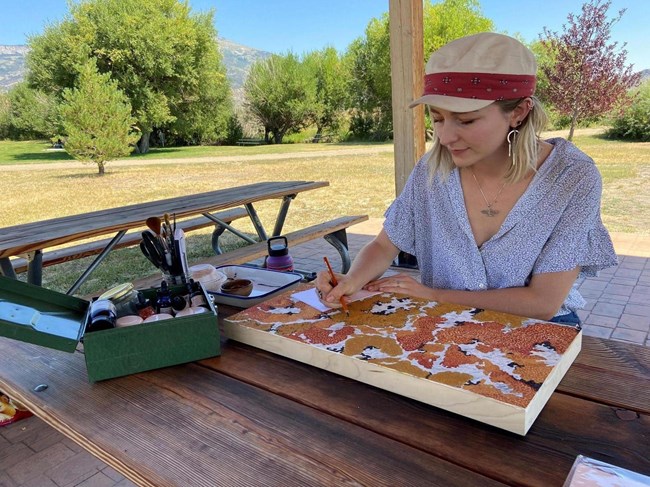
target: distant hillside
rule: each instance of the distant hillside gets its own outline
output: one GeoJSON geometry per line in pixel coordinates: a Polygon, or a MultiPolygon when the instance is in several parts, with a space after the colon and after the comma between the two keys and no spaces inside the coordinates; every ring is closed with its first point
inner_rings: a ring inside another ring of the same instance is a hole
{"type": "Polygon", "coordinates": [[[25,74],[25,56],[28,50],[27,46],[4,46],[0,45],[0,91],[7,91],[13,85],[21,81],[25,74]]]}
{"type": "MultiPolygon", "coordinates": [[[[251,65],[256,61],[270,56],[270,53],[241,45],[219,37],[218,42],[221,50],[228,78],[231,84],[236,102],[241,102],[243,85],[251,65]]],[[[0,46],[0,91],[7,91],[13,85],[21,81],[25,75],[25,56],[28,50],[27,46],[0,46]]]]}

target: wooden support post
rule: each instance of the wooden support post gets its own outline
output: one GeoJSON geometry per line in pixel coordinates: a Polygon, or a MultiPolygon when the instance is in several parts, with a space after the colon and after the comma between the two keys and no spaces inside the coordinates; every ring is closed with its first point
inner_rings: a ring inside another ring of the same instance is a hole
{"type": "Polygon", "coordinates": [[[389,0],[390,44],[392,88],[392,98],[396,195],[400,194],[416,162],[425,151],[424,107],[421,105],[413,109],[408,107],[409,103],[422,95],[424,74],[423,63],[423,6],[421,1],[405,0],[389,0]]]}

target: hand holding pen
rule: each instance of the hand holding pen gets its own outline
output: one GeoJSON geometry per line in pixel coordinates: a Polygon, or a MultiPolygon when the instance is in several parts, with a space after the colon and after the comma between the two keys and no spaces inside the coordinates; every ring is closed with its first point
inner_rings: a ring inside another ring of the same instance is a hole
{"type": "MultiPolygon", "coordinates": [[[[327,257],[323,258],[328,270],[330,278],[330,284],[334,287],[338,286],[338,282],[331,266],[327,257]]],[[[346,316],[349,316],[349,310],[347,304],[347,300],[343,294],[340,298],[340,302],[343,310],[346,314],[346,316]]]]}

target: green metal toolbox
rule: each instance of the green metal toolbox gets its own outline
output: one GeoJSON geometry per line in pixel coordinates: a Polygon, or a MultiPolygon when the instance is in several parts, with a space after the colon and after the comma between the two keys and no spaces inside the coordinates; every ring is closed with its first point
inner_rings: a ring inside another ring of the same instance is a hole
{"type": "MultiPolygon", "coordinates": [[[[127,327],[110,329],[84,334],[87,325],[90,302],[74,297],[5,277],[0,275],[0,336],[31,343],[67,352],[84,353],[89,382],[93,382],[212,357],[220,355],[220,336],[216,309],[209,295],[203,290],[210,307],[209,312],[127,327]],[[78,347],[81,340],[83,347],[78,347]]],[[[155,295],[155,289],[141,291],[148,299],[155,295]]],[[[172,292],[178,292],[178,288],[172,288],[172,292]]]]}

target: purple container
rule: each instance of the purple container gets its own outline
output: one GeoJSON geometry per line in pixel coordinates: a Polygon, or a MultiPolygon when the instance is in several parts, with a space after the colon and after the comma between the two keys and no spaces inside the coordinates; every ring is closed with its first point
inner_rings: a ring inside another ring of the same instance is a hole
{"type": "Polygon", "coordinates": [[[293,271],[293,260],[288,251],[288,242],[285,236],[280,236],[276,237],[272,237],[267,240],[268,252],[268,256],[266,259],[266,269],[284,272],[293,271]]]}

